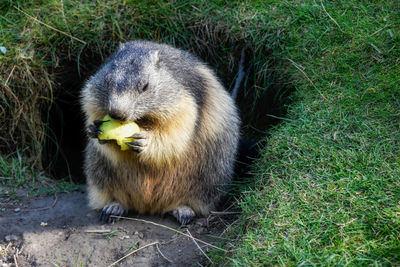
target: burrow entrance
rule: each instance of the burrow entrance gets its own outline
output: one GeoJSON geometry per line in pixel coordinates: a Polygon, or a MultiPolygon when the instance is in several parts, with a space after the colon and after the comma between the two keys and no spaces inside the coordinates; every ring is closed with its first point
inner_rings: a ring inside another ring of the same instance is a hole
{"type": "Polygon", "coordinates": [[[102,58],[98,55],[90,54],[81,59],[79,62],[68,58],[64,59],[54,71],[56,78],[57,89],[54,98],[55,99],[48,111],[45,120],[47,123],[47,136],[43,156],[43,162],[47,171],[53,178],[60,179],[64,179],[78,183],[82,183],[85,181],[82,168],[84,156],[83,152],[85,147],[87,138],[84,128],[84,119],[80,104],[80,92],[85,82],[91,75],[95,73],[102,63],[102,58]]]}
{"type": "MultiPolygon", "coordinates": [[[[79,101],[81,89],[87,79],[99,69],[104,59],[100,54],[87,54],[83,53],[79,61],[68,58],[61,61],[59,67],[55,69],[57,87],[55,99],[43,119],[47,124],[47,137],[43,156],[43,162],[49,174],[56,179],[66,179],[78,183],[85,183],[83,172],[83,153],[87,140],[84,129],[83,116],[79,101]]],[[[253,144],[261,139],[266,133],[268,128],[279,123],[281,117],[285,115],[289,97],[294,88],[286,82],[285,75],[276,68],[273,61],[267,65],[267,75],[262,77],[256,75],[261,71],[253,64],[256,57],[266,57],[270,52],[266,50],[254,55],[251,50],[246,50],[244,67],[245,76],[242,81],[236,101],[242,118],[242,138],[253,144]]],[[[232,90],[237,74],[238,66],[233,67],[233,71],[227,71],[227,66],[222,63],[212,62],[207,62],[207,56],[197,55],[214,69],[226,88],[232,90]]],[[[234,56],[238,64],[241,57],[241,50],[237,49],[234,56]]]]}

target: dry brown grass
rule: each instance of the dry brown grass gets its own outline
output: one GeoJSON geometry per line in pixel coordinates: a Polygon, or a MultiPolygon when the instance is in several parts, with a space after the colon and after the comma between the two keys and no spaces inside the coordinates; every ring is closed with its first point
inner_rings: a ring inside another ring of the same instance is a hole
{"type": "MultiPolygon", "coordinates": [[[[133,1],[128,3],[124,1],[91,2],[71,1],[47,1],[40,4],[33,1],[14,1],[7,3],[0,13],[1,33],[4,37],[4,45],[8,50],[6,55],[0,56],[1,107],[0,116],[3,123],[0,127],[0,151],[5,154],[18,150],[23,150],[37,166],[41,167],[41,156],[46,142],[58,142],[48,138],[52,133],[48,126],[49,112],[51,106],[65,88],[60,88],[60,80],[71,77],[65,71],[73,65],[79,71],[81,83],[94,70],[96,63],[104,60],[115,48],[119,43],[133,39],[144,39],[168,43],[190,51],[207,61],[217,72],[227,87],[233,86],[241,51],[245,47],[248,59],[245,66],[246,72],[239,104],[242,108],[250,107],[254,111],[258,100],[275,89],[270,86],[277,76],[267,66],[275,64],[269,56],[271,48],[279,43],[279,31],[267,23],[267,19],[249,4],[257,5],[254,1],[221,3],[217,1],[204,2],[198,1],[177,1],[173,2],[155,1],[151,2],[133,1]],[[67,67],[64,62],[69,62],[67,67]]],[[[251,123],[251,116],[244,116],[245,121],[251,123]]],[[[79,90],[79,87],[67,90],[79,90]]]]}

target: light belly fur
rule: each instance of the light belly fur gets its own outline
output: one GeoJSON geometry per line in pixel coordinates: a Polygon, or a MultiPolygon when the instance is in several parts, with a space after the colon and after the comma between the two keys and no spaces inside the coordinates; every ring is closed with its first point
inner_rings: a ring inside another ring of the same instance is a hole
{"type": "Polygon", "coordinates": [[[183,205],[187,205],[190,200],[190,195],[193,195],[193,190],[191,193],[190,189],[193,189],[193,181],[192,181],[177,174],[176,170],[168,170],[164,169],[157,171],[147,171],[143,170],[139,167],[133,170],[132,165],[129,167],[130,173],[114,172],[120,176],[118,177],[113,177],[119,181],[111,187],[111,194],[117,201],[130,210],[134,210],[140,213],[153,214],[163,214],[172,210],[178,206],[183,205]]]}

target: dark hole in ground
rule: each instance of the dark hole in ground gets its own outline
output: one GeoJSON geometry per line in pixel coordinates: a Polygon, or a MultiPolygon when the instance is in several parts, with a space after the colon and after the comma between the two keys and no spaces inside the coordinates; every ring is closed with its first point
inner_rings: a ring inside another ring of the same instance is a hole
{"type": "MultiPolygon", "coordinates": [[[[65,179],[80,183],[85,181],[82,168],[83,158],[83,152],[86,142],[86,137],[84,132],[83,119],[79,101],[80,92],[87,78],[99,68],[103,60],[100,55],[81,56],[78,72],[78,62],[68,59],[63,60],[55,71],[57,75],[57,88],[54,102],[44,120],[48,122],[47,140],[43,160],[50,174],[57,179],[65,179]]],[[[246,176],[247,167],[257,155],[258,148],[257,143],[266,133],[268,128],[281,122],[279,117],[284,116],[286,111],[285,107],[288,98],[293,89],[289,82],[283,83],[284,75],[272,67],[274,62],[268,64],[269,71],[265,77],[258,77],[252,60],[258,56],[266,57],[270,51],[262,51],[255,55],[250,50],[246,50],[245,77],[242,82],[236,101],[242,117],[242,141],[238,161],[242,163],[237,166],[237,177],[246,176]]],[[[226,88],[233,87],[237,69],[237,66],[233,72],[227,72],[222,63],[215,67],[217,74],[221,79],[226,88]]],[[[241,49],[239,45],[234,53],[238,63],[240,59],[241,49]]],[[[216,62],[207,62],[213,67],[216,62]]],[[[210,58],[205,56],[199,56],[203,59],[210,58]]]]}
{"type": "Polygon", "coordinates": [[[59,67],[55,69],[57,87],[54,101],[49,110],[45,121],[48,121],[47,138],[43,157],[43,161],[49,174],[57,179],[64,179],[79,183],[85,182],[82,168],[83,158],[83,153],[86,143],[86,136],[84,130],[84,120],[79,102],[81,89],[84,85],[85,81],[98,69],[101,63],[101,56],[91,55],[86,58],[79,63],[79,68],[77,62],[72,60],[66,59],[61,62],[59,67]]]}

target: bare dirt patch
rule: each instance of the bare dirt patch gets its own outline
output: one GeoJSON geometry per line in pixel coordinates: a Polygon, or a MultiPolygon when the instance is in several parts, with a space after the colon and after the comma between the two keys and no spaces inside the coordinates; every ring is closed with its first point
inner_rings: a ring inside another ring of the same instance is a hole
{"type": "MultiPolygon", "coordinates": [[[[98,221],[98,212],[89,210],[84,192],[74,192],[33,199],[26,199],[16,202],[4,201],[0,202],[0,265],[5,266],[32,266],[108,266],[130,252],[151,243],[158,242],[158,244],[149,246],[137,252],[120,262],[115,266],[192,266],[208,262],[205,257],[192,239],[165,228],[145,222],[120,220],[112,224],[105,224],[98,221]]],[[[206,218],[197,218],[185,228],[180,228],[174,218],[167,216],[163,218],[129,214],[129,217],[138,218],[150,221],[177,229],[187,234],[188,230],[196,238],[215,244],[226,226],[220,217],[206,218]]],[[[210,248],[206,245],[197,243],[205,252],[210,248]]]]}

